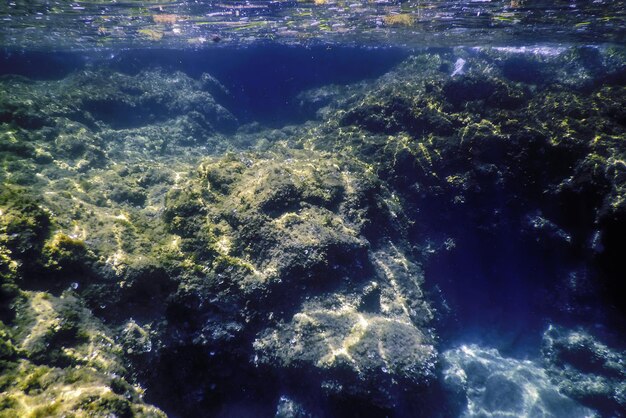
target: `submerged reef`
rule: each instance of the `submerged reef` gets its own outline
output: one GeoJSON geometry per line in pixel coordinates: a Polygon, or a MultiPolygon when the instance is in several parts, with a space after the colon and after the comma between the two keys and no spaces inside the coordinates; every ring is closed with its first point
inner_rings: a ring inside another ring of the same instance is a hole
{"type": "Polygon", "coordinates": [[[600,342],[589,333],[583,330],[570,330],[559,327],[551,326],[544,332],[542,348],[543,360],[547,367],[548,374],[553,382],[558,386],[560,391],[576,400],[600,411],[604,416],[619,416],[626,408],[626,368],[624,364],[626,353],[610,347],[600,342]]]}
{"type": "Polygon", "coordinates": [[[443,354],[444,374],[445,382],[450,386],[450,390],[458,396],[460,405],[467,404],[459,416],[465,417],[486,416],[501,416],[590,417],[597,416],[589,409],[581,406],[571,399],[560,393],[556,386],[551,383],[546,371],[529,361],[521,361],[503,357],[494,349],[482,349],[474,344],[447,351],[443,354]]]}
{"type": "MultiPolygon", "coordinates": [[[[421,291],[422,273],[403,253],[402,226],[392,215],[385,198],[388,193],[360,162],[336,158],[324,152],[281,149],[268,153],[230,155],[201,162],[195,178],[168,193],[164,216],[181,252],[189,255],[198,273],[183,280],[176,296],[177,308],[187,312],[177,314],[177,321],[187,321],[187,315],[206,318],[190,337],[215,350],[238,351],[253,359],[254,368],[272,368],[282,382],[300,377],[306,372],[310,384],[320,390],[361,397],[385,405],[392,405],[396,400],[388,388],[391,382],[424,385],[433,376],[436,353],[428,326],[433,314],[421,291]],[[378,228],[389,229],[386,235],[370,232],[372,219],[376,219],[378,228]],[[200,295],[212,295],[210,300],[196,301],[200,295]],[[381,385],[381,379],[389,380],[387,385],[381,385]]],[[[173,333],[181,325],[169,321],[173,333]]]]}
{"type": "MultiPolygon", "coordinates": [[[[623,330],[622,240],[626,233],[626,54],[620,49],[610,47],[535,51],[508,49],[462,49],[414,55],[380,78],[347,86],[330,85],[300,93],[298,101],[311,120],[276,130],[239,122],[225,105],[230,92],[208,73],[194,78],[177,70],[135,69],[129,73],[90,67],[57,80],[34,80],[15,75],[0,78],[0,416],[265,416],[288,417],[361,416],[487,416],[523,414],[559,417],[618,415],[625,408],[623,330]]],[[[400,17],[387,25],[406,25],[400,17]]]]}
{"type": "Polygon", "coordinates": [[[125,365],[122,348],[115,340],[111,332],[83,306],[76,296],[69,291],[57,297],[44,292],[21,292],[15,302],[15,325],[9,330],[3,324],[2,373],[0,383],[3,390],[0,400],[3,416],[45,417],[49,416],[106,417],[113,415],[120,417],[142,416],[149,417],[166,417],[164,413],[142,401],[143,389],[129,383],[130,375],[125,365]]]}

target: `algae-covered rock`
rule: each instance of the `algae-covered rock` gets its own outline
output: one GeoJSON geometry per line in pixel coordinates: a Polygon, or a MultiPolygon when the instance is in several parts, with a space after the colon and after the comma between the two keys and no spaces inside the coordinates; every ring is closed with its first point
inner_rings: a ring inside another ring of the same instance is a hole
{"type": "Polygon", "coordinates": [[[43,247],[42,254],[46,262],[46,267],[52,270],[60,271],[73,270],[80,270],[83,265],[88,262],[90,257],[84,242],[79,239],[71,237],[63,233],[59,232],[54,235],[43,247]]]}
{"type": "MultiPolygon", "coordinates": [[[[2,121],[11,121],[28,129],[38,128],[42,126],[55,126],[54,119],[61,116],[92,126],[109,126],[116,129],[146,125],[193,111],[199,112],[217,129],[232,129],[236,121],[233,115],[215,101],[208,91],[212,89],[210,83],[194,80],[182,73],[168,75],[159,71],[145,71],[133,76],[106,70],[75,72],[62,82],[48,81],[34,85],[19,78],[5,78],[4,82],[11,85],[0,98],[3,108],[2,121]]],[[[77,145],[68,147],[67,151],[75,151],[77,145]]]]}
{"type": "MultiPolygon", "coordinates": [[[[402,243],[390,244],[388,239],[402,232],[389,204],[377,178],[355,162],[308,150],[277,153],[232,155],[207,161],[199,167],[197,177],[181,189],[170,191],[165,218],[173,232],[181,235],[180,247],[183,252],[191,251],[193,263],[210,263],[202,270],[212,278],[209,289],[243,308],[236,316],[216,301],[209,304],[211,314],[200,313],[208,321],[199,333],[207,344],[219,346],[227,341],[236,341],[251,333],[258,336],[251,342],[255,366],[268,367],[288,380],[301,371],[316,377],[311,384],[312,390],[335,396],[354,396],[372,401],[383,407],[390,407],[406,393],[400,386],[423,387],[432,378],[436,352],[428,326],[433,316],[423,296],[421,271],[400,250],[402,243]],[[223,329],[229,315],[234,321],[243,316],[244,324],[223,329]],[[220,312],[222,325],[215,322],[216,312],[220,312]]],[[[184,279],[178,292],[195,282],[184,279]]]]}
{"type": "Polygon", "coordinates": [[[238,159],[232,156],[216,162],[207,162],[199,167],[199,177],[192,188],[182,191],[174,190],[168,197],[166,217],[174,232],[181,234],[184,246],[195,250],[196,258],[212,260],[217,270],[236,269],[241,273],[239,286],[246,290],[283,280],[303,280],[306,275],[330,270],[334,264],[330,257],[347,260],[363,252],[368,243],[359,236],[360,222],[357,209],[346,214],[349,204],[363,191],[359,190],[362,183],[350,172],[339,167],[340,162],[327,161],[314,154],[302,154],[278,163],[275,155],[263,158],[242,156],[238,159]]]}
{"type": "Polygon", "coordinates": [[[275,418],[306,418],[314,416],[306,411],[304,407],[295,401],[285,396],[281,396],[279,400],[278,404],[276,408],[275,418]]]}
{"type": "Polygon", "coordinates": [[[369,399],[381,407],[389,407],[400,401],[404,393],[423,389],[433,377],[437,354],[433,337],[427,327],[433,315],[423,299],[420,272],[401,253],[390,250],[370,254],[370,262],[374,263],[374,271],[369,273],[372,281],[359,286],[355,282],[345,284],[343,290],[307,299],[289,321],[263,331],[254,343],[256,353],[255,362],[277,368],[285,375],[285,379],[294,379],[301,373],[306,373],[312,385],[319,384],[326,393],[369,399]]]}
{"type": "MultiPolygon", "coordinates": [[[[517,77],[506,60],[522,56],[519,51],[482,50],[475,53],[424,55],[406,61],[387,75],[366,87],[354,86],[353,93],[328,105],[327,121],[318,130],[302,139],[305,144],[339,152],[346,149],[371,164],[405,204],[403,214],[411,219],[424,219],[415,223],[412,233],[425,241],[458,228],[458,235],[472,234],[465,227],[495,231],[510,227],[517,232],[525,227],[518,222],[539,210],[569,239],[561,242],[558,252],[575,257],[583,252],[588,259],[594,258],[601,271],[596,283],[618,309],[624,292],[619,276],[618,237],[623,235],[621,159],[623,147],[619,141],[626,134],[620,114],[623,85],[606,83],[600,87],[603,70],[591,69],[581,56],[574,59],[566,52],[524,54],[524,58],[553,74],[558,71],[558,79],[528,79],[517,77]],[[584,82],[585,89],[575,89],[563,81],[578,71],[577,64],[585,67],[590,79],[584,82]],[[451,70],[458,57],[463,59],[463,74],[451,70]],[[589,242],[598,242],[596,255],[589,251],[589,242]],[[507,220],[509,226],[501,225],[502,213],[507,220]],[[562,64],[574,60],[574,68],[562,64]],[[457,222],[470,216],[471,222],[457,222]]],[[[596,64],[611,71],[601,58],[596,64]]],[[[608,50],[601,50],[598,57],[609,54],[608,50]]]]}
{"type": "Polygon", "coordinates": [[[586,331],[582,330],[570,330],[556,326],[550,326],[543,335],[542,355],[549,377],[562,393],[589,407],[597,410],[606,416],[612,416],[619,415],[626,406],[626,353],[603,344],[586,331]]]}
{"type": "Polygon", "coordinates": [[[498,78],[491,77],[485,74],[477,74],[470,72],[469,74],[452,78],[443,85],[443,94],[447,101],[456,109],[469,106],[476,106],[476,102],[480,102],[481,105],[503,109],[513,109],[522,105],[526,102],[528,94],[523,87],[498,78]]]}
{"type": "Polygon", "coordinates": [[[102,166],[106,161],[103,144],[88,127],[81,123],[62,118],[57,121],[58,132],[54,140],[53,150],[54,154],[66,162],[70,162],[74,168],[80,171],[84,171],[90,168],[102,166]]]}
{"type": "Polygon", "coordinates": [[[593,411],[579,404],[560,392],[560,388],[553,384],[544,370],[532,362],[503,357],[496,349],[484,349],[474,344],[449,350],[443,353],[444,379],[450,390],[455,393],[460,404],[462,417],[499,416],[512,416],[577,417],[592,417],[597,416],[593,411]]]}
{"type": "Polygon", "coordinates": [[[120,376],[127,376],[127,371],[122,360],[122,350],[115,342],[106,327],[88,311],[74,295],[67,293],[59,297],[40,292],[25,292],[20,295],[11,339],[7,331],[2,331],[2,354],[3,372],[0,378],[2,413],[8,416],[50,417],[73,416],[79,417],[134,416],[157,417],[165,416],[161,411],[142,402],[142,389],[127,384],[120,376]]]}
{"type": "Polygon", "coordinates": [[[11,330],[2,322],[0,322],[0,361],[4,362],[15,358],[18,351],[13,342],[11,330]]]}
{"type": "Polygon", "coordinates": [[[120,374],[125,370],[119,358],[119,351],[104,327],[81,303],[76,297],[68,293],[58,298],[42,292],[29,292],[22,295],[16,307],[15,340],[23,354],[33,362],[61,367],[72,366],[87,366],[104,372],[120,374]]]}
{"type": "Polygon", "coordinates": [[[350,306],[328,309],[305,309],[295,315],[290,323],[262,335],[255,343],[259,363],[283,368],[297,375],[305,373],[312,382],[320,378],[322,388],[330,393],[360,397],[386,407],[393,406],[398,392],[408,391],[425,384],[431,378],[436,358],[436,352],[428,337],[412,324],[382,316],[360,313],[350,306]]]}
{"type": "Polygon", "coordinates": [[[7,187],[0,194],[0,209],[1,213],[0,222],[0,243],[8,249],[14,257],[22,260],[36,255],[40,249],[47,234],[50,223],[49,214],[40,206],[40,202],[27,189],[7,187]]]}
{"type": "Polygon", "coordinates": [[[36,365],[22,359],[10,368],[4,369],[0,384],[3,389],[0,399],[3,416],[46,417],[108,417],[112,416],[125,417],[141,417],[158,418],[166,416],[163,412],[142,402],[136,389],[130,397],[114,393],[110,386],[111,378],[88,369],[62,369],[36,365]]]}
{"type": "Polygon", "coordinates": [[[143,328],[137,324],[134,320],[131,320],[126,323],[121,332],[122,345],[127,354],[140,354],[150,352],[153,345],[151,339],[150,330],[143,328]]]}
{"type": "MultiPolygon", "coordinates": [[[[345,86],[327,86],[301,94],[302,105],[320,109],[317,120],[273,130],[254,122],[236,131],[236,118],[216,100],[230,94],[210,75],[195,79],[181,72],[152,69],[131,74],[88,68],[59,80],[36,81],[10,76],[0,78],[0,367],[1,408],[10,416],[162,416],[161,412],[143,402],[141,384],[147,386],[147,399],[178,416],[244,416],[253,410],[262,416],[389,416],[498,414],[562,416],[593,415],[583,404],[610,415],[623,406],[621,355],[580,332],[548,331],[544,339],[547,374],[533,363],[504,357],[495,351],[470,345],[443,353],[444,375],[437,374],[438,350],[458,325],[492,329],[527,321],[517,310],[584,321],[601,319],[591,306],[603,291],[616,306],[623,299],[621,249],[626,230],[625,109],[622,52],[608,48],[522,52],[495,48],[431,52],[411,57],[378,79],[345,86]],[[451,401],[434,409],[440,382],[449,383],[451,401]]],[[[402,14],[383,19],[386,26],[418,24],[402,14]]]]}

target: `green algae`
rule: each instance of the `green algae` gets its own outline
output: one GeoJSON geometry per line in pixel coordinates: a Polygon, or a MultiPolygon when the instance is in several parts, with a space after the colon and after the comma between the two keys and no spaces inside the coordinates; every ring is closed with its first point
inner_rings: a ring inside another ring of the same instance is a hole
{"type": "Polygon", "coordinates": [[[1,400],[3,416],[27,416],[31,417],[46,416],[107,416],[111,413],[151,417],[164,416],[159,410],[141,403],[141,390],[126,384],[127,392],[122,396],[111,392],[113,387],[121,387],[120,378],[116,378],[116,385],[112,383],[111,375],[127,374],[121,360],[121,349],[109,336],[109,332],[71,293],[56,297],[46,293],[21,292],[20,300],[16,305],[16,318],[12,338],[6,341],[10,334],[3,332],[3,373],[0,382],[3,392],[1,400]]]}
{"type": "Polygon", "coordinates": [[[83,241],[79,239],[74,238],[62,233],[56,233],[44,246],[42,252],[43,257],[46,261],[45,266],[47,269],[59,271],[76,269],[84,263],[89,261],[88,251],[83,241]]]}
{"type": "Polygon", "coordinates": [[[14,359],[18,351],[14,344],[11,331],[4,323],[0,322],[0,361],[6,362],[4,361],[14,359]]]}
{"type": "Polygon", "coordinates": [[[43,240],[47,235],[50,222],[49,214],[40,206],[40,202],[35,196],[31,195],[29,190],[19,187],[4,187],[0,197],[0,204],[2,215],[0,227],[2,244],[16,256],[22,259],[37,253],[41,248],[43,240]]]}
{"type": "Polygon", "coordinates": [[[569,330],[556,326],[550,326],[543,335],[542,348],[542,356],[551,380],[558,387],[561,392],[594,408],[598,408],[604,415],[610,415],[624,408],[626,401],[624,397],[624,369],[621,364],[624,356],[624,352],[604,344],[583,329],[569,330]]]}
{"type": "MultiPolygon", "coordinates": [[[[267,259],[267,249],[275,245],[293,246],[278,251],[286,258],[311,251],[311,257],[303,257],[313,263],[313,252],[323,248],[347,245],[359,245],[351,224],[337,216],[333,209],[340,205],[338,199],[353,179],[340,171],[333,160],[310,156],[300,153],[292,156],[286,166],[276,161],[277,155],[266,156],[242,155],[237,161],[232,155],[216,162],[203,163],[199,170],[199,177],[188,189],[186,197],[179,191],[172,191],[168,197],[166,219],[170,220],[173,230],[183,238],[182,245],[200,249],[195,254],[197,259],[215,260],[215,266],[221,270],[229,266],[253,273],[262,267],[269,273],[261,276],[281,276],[280,265],[285,264],[294,269],[293,262],[280,260],[278,256],[272,261],[267,259]]],[[[320,260],[324,261],[327,255],[319,254],[320,260]]]]}

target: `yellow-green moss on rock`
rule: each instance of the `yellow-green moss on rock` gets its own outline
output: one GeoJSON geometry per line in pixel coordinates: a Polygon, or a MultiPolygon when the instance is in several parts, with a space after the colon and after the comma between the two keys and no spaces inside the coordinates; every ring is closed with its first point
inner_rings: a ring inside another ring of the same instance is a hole
{"type": "Polygon", "coordinates": [[[3,406],[0,417],[107,417],[113,415],[121,417],[166,417],[159,409],[144,404],[141,399],[142,389],[128,384],[122,379],[127,373],[122,357],[122,349],[111,336],[111,332],[82,305],[75,295],[67,293],[57,297],[41,292],[22,292],[16,307],[15,326],[11,329],[0,330],[3,371],[0,380],[0,402],[3,406]]]}

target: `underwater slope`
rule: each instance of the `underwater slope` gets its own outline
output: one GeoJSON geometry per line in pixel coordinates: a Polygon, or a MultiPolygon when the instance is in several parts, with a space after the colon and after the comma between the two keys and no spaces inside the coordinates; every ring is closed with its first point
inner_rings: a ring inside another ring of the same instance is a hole
{"type": "Polygon", "coordinates": [[[220,98],[229,93],[213,75],[152,68],[129,74],[108,68],[87,68],[57,80],[33,80],[10,74],[0,80],[1,159],[0,228],[2,410],[9,416],[164,416],[480,416],[505,413],[556,416],[618,416],[625,407],[621,262],[620,243],[625,227],[626,54],[618,48],[573,48],[560,50],[462,49],[415,55],[376,80],[349,85],[334,84],[300,93],[300,106],[316,115],[306,123],[275,129],[240,122],[220,98]]]}

